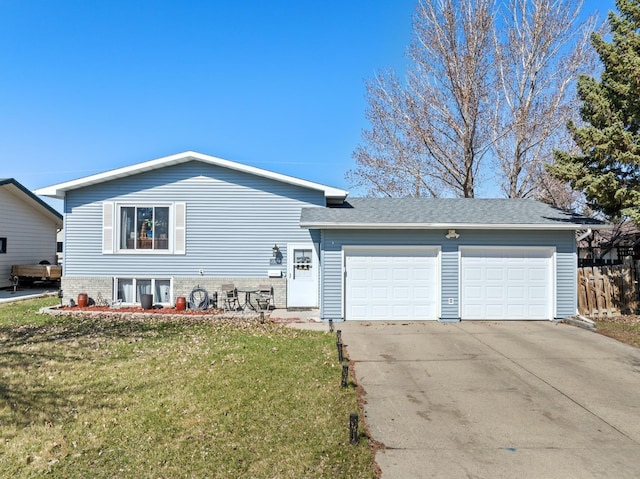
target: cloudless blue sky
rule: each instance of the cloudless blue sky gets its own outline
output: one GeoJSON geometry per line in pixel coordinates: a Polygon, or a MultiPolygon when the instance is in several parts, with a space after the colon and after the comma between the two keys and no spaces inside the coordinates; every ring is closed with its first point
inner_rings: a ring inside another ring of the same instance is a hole
{"type": "MultiPolygon", "coordinates": [[[[367,127],[364,79],[371,78],[377,70],[392,68],[402,75],[416,0],[271,0],[149,1],[121,0],[0,0],[0,177],[14,177],[30,190],[123,166],[191,150],[346,189],[345,172],[356,165],[351,154],[361,140],[361,131],[367,127]]],[[[584,13],[598,11],[602,20],[614,4],[613,0],[585,0],[584,13]]]]}

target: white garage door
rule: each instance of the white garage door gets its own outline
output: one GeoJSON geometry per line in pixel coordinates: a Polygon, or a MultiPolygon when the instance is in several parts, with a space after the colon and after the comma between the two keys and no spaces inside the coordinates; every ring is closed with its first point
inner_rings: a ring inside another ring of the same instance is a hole
{"type": "Polygon", "coordinates": [[[365,249],[350,249],[345,252],[346,270],[345,305],[345,315],[347,320],[435,320],[438,316],[439,280],[438,248],[404,248],[400,249],[378,248],[365,249]]]}
{"type": "Polygon", "coordinates": [[[461,248],[461,319],[466,320],[544,320],[553,319],[553,285],[552,266],[553,248],[461,248]]]}

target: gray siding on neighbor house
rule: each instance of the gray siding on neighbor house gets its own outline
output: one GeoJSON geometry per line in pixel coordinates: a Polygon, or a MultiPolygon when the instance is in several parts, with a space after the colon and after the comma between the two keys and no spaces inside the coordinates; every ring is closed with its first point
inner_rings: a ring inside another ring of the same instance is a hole
{"type": "Polygon", "coordinates": [[[6,253],[0,253],[0,287],[11,286],[10,274],[12,265],[31,264],[37,264],[44,259],[52,264],[57,264],[56,249],[56,240],[57,228],[56,223],[33,207],[20,196],[15,195],[0,187],[0,237],[7,239],[6,253]]]}
{"type": "Polygon", "coordinates": [[[68,192],[65,203],[65,241],[64,274],[71,277],[86,276],[146,276],[153,277],[176,276],[198,276],[201,269],[206,277],[267,277],[268,270],[280,270],[286,275],[286,247],[289,242],[319,242],[321,234],[299,228],[300,210],[302,206],[324,205],[324,193],[213,165],[193,161],[103,183],[68,192]],[[104,202],[126,202],[134,204],[148,204],[167,202],[186,202],[186,254],[146,253],[126,253],[102,254],[102,219],[104,202]],[[270,265],[274,243],[278,245],[283,256],[282,265],[270,265]]]}
{"type": "Polygon", "coordinates": [[[459,320],[459,246],[542,246],[555,248],[556,267],[556,317],[564,317],[576,314],[576,274],[577,263],[574,231],[508,230],[458,230],[460,238],[449,240],[445,239],[446,230],[330,230],[323,230],[323,243],[321,288],[323,292],[321,307],[321,315],[327,319],[343,319],[343,287],[344,268],[342,251],[344,246],[366,245],[370,246],[407,245],[441,246],[441,320],[459,320]],[[453,298],[454,305],[448,304],[449,298],[453,298]]]}

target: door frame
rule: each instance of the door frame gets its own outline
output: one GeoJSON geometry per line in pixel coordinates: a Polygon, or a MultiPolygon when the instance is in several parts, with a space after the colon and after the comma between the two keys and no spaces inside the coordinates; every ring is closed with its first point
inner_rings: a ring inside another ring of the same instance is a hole
{"type": "Polygon", "coordinates": [[[319,279],[320,275],[319,266],[319,244],[312,242],[287,243],[287,307],[292,307],[317,308],[319,305],[319,279]],[[311,264],[312,268],[313,287],[314,293],[313,298],[310,298],[310,304],[291,304],[291,298],[293,297],[291,293],[294,283],[293,279],[294,273],[294,249],[310,249],[312,252],[312,260],[311,264]]]}

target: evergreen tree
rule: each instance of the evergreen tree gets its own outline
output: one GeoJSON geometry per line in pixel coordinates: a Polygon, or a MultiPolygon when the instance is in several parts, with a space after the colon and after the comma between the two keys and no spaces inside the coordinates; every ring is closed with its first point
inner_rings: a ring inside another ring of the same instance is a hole
{"type": "Polygon", "coordinates": [[[569,182],[572,188],[583,192],[590,207],[614,221],[630,218],[640,226],[640,0],[615,0],[619,13],[610,12],[608,20],[611,31],[610,42],[597,32],[592,35],[592,43],[604,66],[599,80],[588,76],[580,76],[577,87],[578,96],[582,103],[580,114],[583,126],[568,121],[568,128],[580,152],[555,151],[555,163],[549,167],[551,174],[560,179],[569,182]]]}

